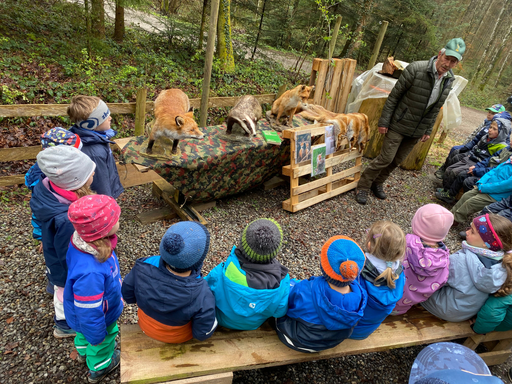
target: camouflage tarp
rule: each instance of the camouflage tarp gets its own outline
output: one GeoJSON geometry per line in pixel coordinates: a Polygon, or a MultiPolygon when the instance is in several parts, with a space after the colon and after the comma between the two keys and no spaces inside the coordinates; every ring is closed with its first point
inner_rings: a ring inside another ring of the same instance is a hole
{"type": "MultiPolygon", "coordinates": [[[[124,147],[123,152],[124,161],[128,163],[135,163],[151,168],[186,196],[188,201],[202,202],[216,199],[241,192],[259,185],[276,175],[281,173],[282,166],[290,162],[290,146],[289,140],[284,140],[280,146],[267,144],[261,132],[251,139],[233,140],[225,135],[226,126],[224,125],[206,127],[203,131],[205,135],[203,140],[184,139],[179,141],[180,156],[168,156],[150,157],[146,154],[147,138],[143,136],[135,137],[124,147]]],[[[293,120],[293,126],[298,127],[312,123],[297,114],[293,120]]],[[[272,130],[269,123],[262,118],[258,123],[260,130],[272,130]]],[[[153,152],[156,153],[161,139],[156,141],[153,152]]],[[[170,153],[172,142],[168,142],[169,147],[166,153],[170,153]]]]}

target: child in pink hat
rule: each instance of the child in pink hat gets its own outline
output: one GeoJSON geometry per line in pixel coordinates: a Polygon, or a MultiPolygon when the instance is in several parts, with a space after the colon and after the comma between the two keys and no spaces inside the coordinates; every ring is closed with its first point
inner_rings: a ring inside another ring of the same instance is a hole
{"type": "Polygon", "coordinates": [[[117,243],[116,233],[119,227],[120,208],[114,199],[105,195],[91,195],[80,198],[69,206],[68,216],[75,230],[67,254],[68,275],[64,291],[64,310],[68,324],[76,331],[75,343],[79,361],[86,362],[89,369],[88,382],[98,383],[120,364],[120,351],[115,349],[115,339],[118,332],[117,320],[121,314],[124,306],[121,294],[121,286],[122,282],[118,260],[114,250],[117,243]]]}
{"type": "Polygon", "coordinates": [[[403,295],[396,305],[392,315],[404,314],[414,305],[425,301],[436,291],[447,282],[449,271],[449,250],[443,242],[454,220],[453,214],[445,208],[436,204],[427,204],[417,210],[412,220],[412,228],[413,234],[406,234],[406,251],[403,263],[404,272],[406,280],[403,295]]]}

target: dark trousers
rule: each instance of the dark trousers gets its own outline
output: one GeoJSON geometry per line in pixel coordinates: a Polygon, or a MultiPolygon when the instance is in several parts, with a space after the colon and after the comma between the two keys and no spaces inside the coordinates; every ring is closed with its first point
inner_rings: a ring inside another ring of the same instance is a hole
{"type": "Polygon", "coordinates": [[[451,196],[456,196],[459,192],[463,187],[464,193],[474,188],[473,187],[479,179],[479,178],[465,172],[460,172],[455,179],[452,184],[449,190],[448,190],[451,196]]]}
{"type": "Polygon", "coordinates": [[[383,184],[395,168],[406,158],[420,138],[412,138],[404,136],[389,129],[385,136],[380,153],[368,166],[363,173],[357,187],[360,189],[370,189],[372,184],[378,185],[383,184]]]}
{"type": "MultiPolygon", "coordinates": [[[[444,189],[449,190],[452,188],[453,183],[455,183],[457,178],[461,173],[466,174],[470,167],[476,164],[476,162],[472,160],[471,161],[468,155],[461,160],[453,164],[447,168],[443,176],[443,185],[444,189]]],[[[459,190],[462,185],[462,182],[459,186],[459,190]]]]}

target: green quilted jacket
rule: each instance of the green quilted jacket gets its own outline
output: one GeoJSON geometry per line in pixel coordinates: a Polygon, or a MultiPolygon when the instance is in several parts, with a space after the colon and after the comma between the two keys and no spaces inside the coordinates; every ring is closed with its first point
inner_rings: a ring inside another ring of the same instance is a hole
{"type": "Polygon", "coordinates": [[[433,70],[433,61],[438,57],[436,56],[427,61],[419,61],[409,64],[403,72],[389,95],[384,107],[378,123],[378,127],[386,127],[404,136],[414,138],[418,138],[424,135],[430,135],[431,131],[440,109],[443,105],[450,91],[454,78],[454,73],[450,70],[447,75],[443,78],[438,100],[427,108],[427,106],[435,81],[435,74],[433,70]]]}
{"type": "Polygon", "coordinates": [[[477,314],[477,319],[473,327],[474,331],[479,334],[483,334],[495,331],[505,331],[512,330],[512,295],[501,297],[489,296],[489,297],[484,305],[477,314]]]}

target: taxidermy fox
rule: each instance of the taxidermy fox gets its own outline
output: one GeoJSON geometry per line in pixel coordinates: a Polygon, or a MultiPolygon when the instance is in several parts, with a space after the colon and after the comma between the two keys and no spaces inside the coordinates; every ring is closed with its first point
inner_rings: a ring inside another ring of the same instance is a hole
{"type": "Polygon", "coordinates": [[[276,100],[274,102],[272,106],[271,112],[273,115],[277,115],[276,120],[279,122],[280,117],[284,114],[284,115],[288,116],[288,125],[291,126],[293,117],[296,112],[302,105],[306,103],[312,90],[314,90],[314,86],[299,85],[293,89],[285,92],[276,100]]]}
{"type": "Polygon", "coordinates": [[[329,111],[318,105],[309,105],[307,109],[299,114],[306,118],[306,119],[323,123],[333,124],[336,137],[337,137],[337,149],[339,149],[342,138],[347,138],[350,144],[350,149],[357,147],[360,152],[363,151],[369,139],[369,123],[367,115],[361,113],[339,114],[329,111]]]}
{"type": "Polygon", "coordinates": [[[236,103],[229,113],[227,119],[227,127],[226,134],[231,134],[233,126],[237,124],[242,128],[246,136],[252,136],[256,135],[257,122],[262,116],[262,109],[260,104],[254,96],[248,95],[241,97],[236,103]]]}
{"type": "Polygon", "coordinates": [[[154,143],[160,136],[165,136],[173,140],[172,154],[176,154],[179,140],[184,138],[203,139],[204,135],[199,129],[197,124],[194,119],[188,96],[179,89],[168,89],[161,92],[155,101],[154,108],[155,120],[149,138],[147,153],[151,154],[154,143]]]}

